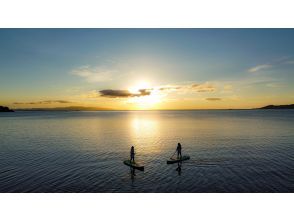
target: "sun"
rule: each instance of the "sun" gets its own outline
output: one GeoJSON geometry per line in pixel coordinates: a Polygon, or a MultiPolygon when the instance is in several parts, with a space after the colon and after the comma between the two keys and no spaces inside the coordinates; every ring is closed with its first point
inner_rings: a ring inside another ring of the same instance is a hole
{"type": "Polygon", "coordinates": [[[147,81],[141,81],[137,82],[134,86],[132,86],[128,89],[131,93],[135,93],[134,94],[139,92],[139,90],[144,89],[150,89],[151,87],[150,83],[147,81]]]}
{"type": "Polygon", "coordinates": [[[151,84],[147,81],[139,81],[133,86],[132,86],[128,89],[131,93],[135,94],[139,94],[141,89],[142,90],[145,89],[145,90],[149,90],[150,94],[151,95],[138,96],[129,98],[128,102],[126,103],[130,103],[134,105],[135,105],[136,109],[150,109],[155,108],[157,104],[158,104],[162,101],[162,97],[156,89],[152,88],[151,84]]]}

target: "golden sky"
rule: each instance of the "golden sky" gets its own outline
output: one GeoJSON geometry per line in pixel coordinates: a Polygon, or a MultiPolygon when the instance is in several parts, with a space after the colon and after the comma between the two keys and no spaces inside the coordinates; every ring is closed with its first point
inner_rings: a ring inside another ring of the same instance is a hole
{"type": "Polygon", "coordinates": [[[225,109],[254,108],[272,104],[289,104],[294,103],[294,43],[294,30],[290,29],[89,29],[0,29],[0,97],[0,104],[16,109],[27,108],[48,108],[74,106],[94,107],[98,109],[129,110],[175,109],[225,109]]]}

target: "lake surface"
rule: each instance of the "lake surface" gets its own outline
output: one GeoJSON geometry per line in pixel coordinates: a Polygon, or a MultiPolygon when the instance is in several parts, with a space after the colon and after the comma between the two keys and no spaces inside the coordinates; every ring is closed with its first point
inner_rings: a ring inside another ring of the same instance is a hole
{"type": "Polygon", "coordinates": [[[294,110],[212,110],[210,111],[138,111],[104,112],[28,112],[0,113],[0,192],[294,192],[294,110]],[[179,141],[182,145],[184,154],[190,155],[191,159],[182,163],[180,171],[177,164],[166,164],[166,160],[173,154],[179,141]],[[145,165],[145,171],[136,171],[134,176],[129,167],[123,164],[123,160],[128,159],[131,145],[135,146],[137,161],[145,165]]]}

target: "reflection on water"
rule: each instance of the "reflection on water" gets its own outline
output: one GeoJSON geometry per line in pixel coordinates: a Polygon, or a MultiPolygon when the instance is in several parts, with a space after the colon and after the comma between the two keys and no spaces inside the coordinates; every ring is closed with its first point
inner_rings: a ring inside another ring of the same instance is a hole
{"type": "Polygon", "coordinates": [[[145,153],[143,154],[155,154],[160,152],[161,150],[158,144],[159,141],[160,143],[160,129],[158,124],[158,120],[159,120],[157,115],[145,115],[139,114],[141,113],[134,112],[134,116],[131,117],[130,122],[130,136],[131,144],[132,142],[135,146],[138,152],[137,153],[141,154],[140,151],[145,153]]]}
{"type": "Polygon", "coordinates": [[[145,134],[145,135],[152,136],[157,133],[157,123],[156,119],[150,118],[146,118],[138,116],[135,116],[131,121],[132,126],[134,134],[134,136],[139,137],[145,134]]]}
{"type": "Polygon", "coordinates": [[[294,192],[293,170],[294,164],[294,110],[258,111],[165,111],[95,112],[16,112],[12,114],[0,113],[0,192],[6,192],[294,192]],[[182,153],[190,155],[191,159],[180,164],[167,165],[166,161],[175,150],[178,142],[182,144],[182,153]],[[136,152],[136,160],[145,166],[145,172],[137,172],[124,165],[123,161],[129,158],[130,148],[134,144],[136,152]]]}
{"type": "Polygon", "coordinates": [[[177,163],[178,166],[176,170],[177,171],[179,176],[181,175],[182,167],[182,163],[180,162],[177,163]]]}
{"type": "Polygon", "coordinates": [[[136,173],[134,172],[136,172],[134,168],[130,167],[130,177],[131,175],[132,184],[133,184],[135,179],[136,173]]]}

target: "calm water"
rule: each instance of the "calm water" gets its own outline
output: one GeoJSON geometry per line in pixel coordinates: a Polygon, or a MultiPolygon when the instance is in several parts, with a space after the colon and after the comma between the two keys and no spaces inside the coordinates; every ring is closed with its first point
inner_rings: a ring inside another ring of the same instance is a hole
{"type": "Polygon", "coordinates": [[[7,192],[294,192],[294,110],[244,110],[242,111],[155,111],[113,112],[26,112],[0,113],[0,192],[7,192]],[[174,152],[177,142],[181,142],[183,147],[183,154],[189,154],[192,158],[182,164],[181,172],[177,171],[177,164],[167,165],[166,160],[174,152]],[[131,145],[135,145],[137,160],[146,166],[144,172],[136,171],[135,176],[131,174],[130,168],[124,165],[122,161],[129,157],[129,149],[131,145]]]}

